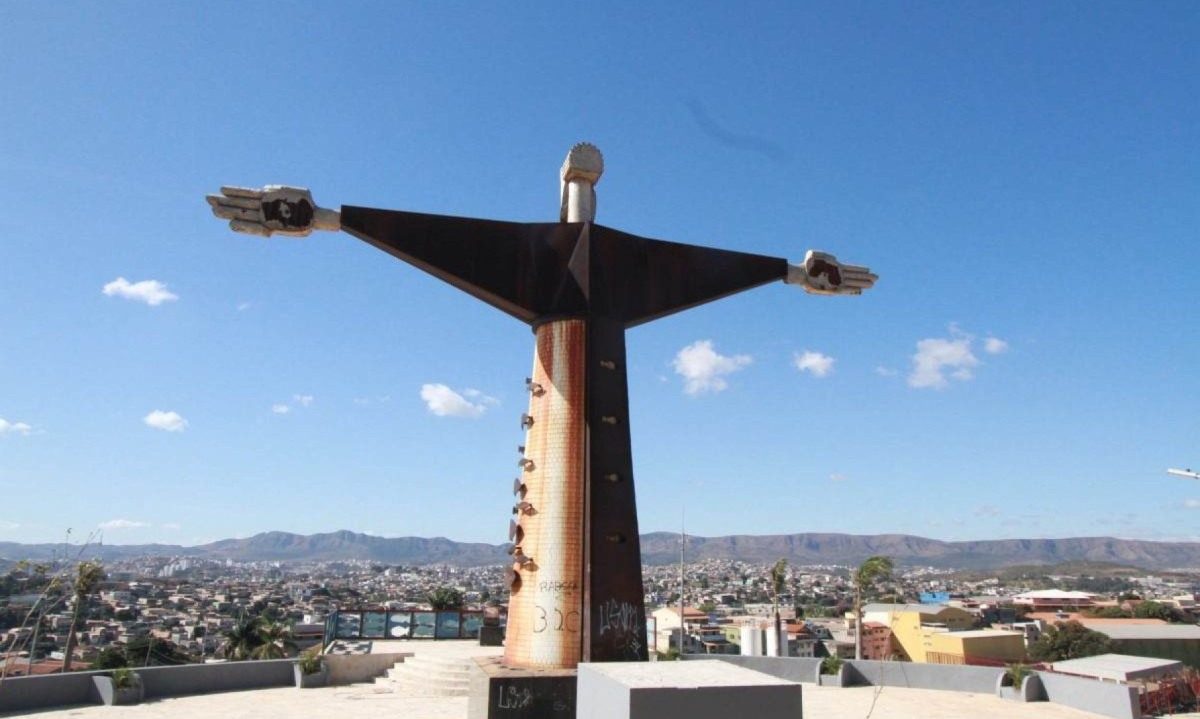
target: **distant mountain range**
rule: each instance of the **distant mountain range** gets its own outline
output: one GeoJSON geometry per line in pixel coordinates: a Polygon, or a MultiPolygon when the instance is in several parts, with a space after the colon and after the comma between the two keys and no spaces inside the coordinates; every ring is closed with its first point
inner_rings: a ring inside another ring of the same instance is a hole
{"type": "MultiPolygon", "coordinates": [[[[687,536],[686,561],[715,558],[765,563],[784,558],[794,565],[834,564],[854,565],[873,555],[889,556],[899,565],[968,569],[990,569],[1016,565],[1050,565],[1071,561],[1105,562],[1154,570],[1200,568],[1200,543],[1139,541],[1100,537],[1089,538],[986,540],[949,542],[908,535],[856,535],[829,533],[809,533],[783,535],[687,536]]],[[[246,539],[229,539],[196,546],[162,545],[101,545],[83,550],[82,557],[112,560],[148,556],[184,556],[241,561],[315,561],[364,560],[388,564],[420,564],[445,563],[471,567],[505,563],[507,544],[463,543],[443,538],[398,537],[386,538],[344,531],[311,535],[267,531],[246,539]]],[[[659,532],[641,535],[642,560],[649,565],[677,563],[680,559],[680,534],[659,532]]],[[[0,542],[0,558],[42,560],[63,555],[64,545],[0,542]]]]}

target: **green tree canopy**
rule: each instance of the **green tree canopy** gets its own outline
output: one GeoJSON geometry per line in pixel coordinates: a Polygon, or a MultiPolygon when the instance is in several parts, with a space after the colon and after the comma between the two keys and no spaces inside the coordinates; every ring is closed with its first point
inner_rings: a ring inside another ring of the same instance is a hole
{"type": "Polygon", "coordinates": [[[127,661],[127,666],[133,667],[150,666],[167,666],[185,664],[195,661],[193,657],[182,650],[173,642],[156,637],[142,636],[129,642],[124,649],[127,661]]]}
{"type": "Polygon", "coordinates": [[[779,558],[770,570],[772,597],[775,616],[778,617],[779,613],[778,601],[786,586],[787,572],[787,565],[788,563],[786,558],[779,558]]]}
{"type": "Polygon", "coordinates": [[[1109,606],[1093,609],[1087,612],[1089,615],[1103,618],[1128,618],[1130,614],[1119,607],[1109,606]]]}
{"type": "Polygon", "coordinates": [[[432,609],[437,610],[450,610],[459,609],[464,605],[464,599],[462,593],[456,589],[449,587],[439,587],[429,593],[427,599],[432,609]]]}
{"type": "MultiPolygon", "coordinates": [[[[854,583],[855,595],[854,607],[857,625],[861,626],[863,601],[864,596],[881,582],[891,580],[895,565],[890,557],[876,555],[868,558],[854,572],[852,578],[854,583]]],[[[862,632],[859,628],[855,633],[855,659],[861,659],[861,642],[862,632]]]]}
{"type": "Polygon", "coordinates": [[[297,650],[297,646],[293,640],[292,628],[284,622],[276,621],[267,621],[259,623],[258,632],[260,643],[251,652],[251,657],[255,659],[277,659],[292,655],[297,650]]]}
{"type": "Polygon", "coordinates": [[[1112,652],[1112,642],[1104,634],[1089,629],[1077,621],[1072,620],[1064,623],[1059,623],[1048,626],[1039,638],[1029,646],[1029,656],[1036,661],[1052,662],[1098,655],[1112,652]]]}
{"type": "Polygon", "coordinates": [[[258,615],[243,615],[233,627],[222,632],[225,641],[219,652],[224,658],[235,661],[245,660],[251,658],[255,651],[264,641],[259,631],[261,620],[258,615]]]}
{"type": "Polygon", "coordinates": [[[1151,600],[1147,600],[1134,605],[1132,612],[1134,618],[1147,618],[1160,619],[1165,621],[1177,623],[1187,621],[1187,619],[1181,611],[1175,607],[1151,600]]]}
{"type": "Polygon", "coordinates": [[[99,654],[92,664],[92,669],[111,669],[125,667],[129,666],[129,662],[123,648],[111,647],[105,647],[99,654]]]}

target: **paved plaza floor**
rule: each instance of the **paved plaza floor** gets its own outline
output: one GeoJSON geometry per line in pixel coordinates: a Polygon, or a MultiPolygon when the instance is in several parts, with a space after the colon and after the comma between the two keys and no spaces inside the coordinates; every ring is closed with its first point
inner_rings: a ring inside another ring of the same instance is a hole
{"type": "MultiPolygon", "coordinates": [[[[137,705],[110,707],[94,705],[68,707],[24,714],[39,719],[294,719],[299,716],[338,717],[357,719],[467,719],[467,698],[408,697],[397,694],[377,693],[371,684],[314,689],[278,688],[198,695],[149,700],[137,705]]],[[[1098,719],[1102,716],[1046,702],[1021,704],[990,695],[888,687],[821,687],[803,684],[804,716],[819,719],[1098,719]]],[[[482,648],[474,642],[405,642],[393,649],[423,656],[448,656],[465,657],[494,654],[500,650],[482,648]]]]}

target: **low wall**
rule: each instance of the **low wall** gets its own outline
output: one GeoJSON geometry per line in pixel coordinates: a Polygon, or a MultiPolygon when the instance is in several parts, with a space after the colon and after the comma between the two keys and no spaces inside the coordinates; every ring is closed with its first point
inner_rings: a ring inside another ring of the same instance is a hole
{"type": "Polygon", "coordinates": [[[849,683],[901,687],[988,694],[995,694],[998,679],[1005,673],[1003,668],[889,661],[849,660],[846,664],[851,674],[849,683]]]}
{"type": "Polygon", "coordinates": [[[0,681],[0,713],[19,712],[48,707],[92,703],[100,703],[99,695],[95,690],[92,678],[96,672],[73,672],[64,675],[60,674],[14,677],[8,677],[0,681]]]}
{"type": "MultiPolygon", "coordinates": [[[[277,687],[293,687],[295,680],[293,669],[295,659],[269,659],[260,661],[225,661],[209,664],[184,664],[177,666],[147,666],[134,669],[142,680],[145,699],[161,699],[165,696],[174,696],[277,687]]],[[[57,675],[46,675],[30,677],[7,677],[0,684],[0,713],[28,712],[32,709],[101,703],[100,697],[91,678],[97,675],[108,676],[108,671],[78,671],[57,675]]],[[[337,657],[353,660],[343,664],[342,674],[349,682],[371,670],[376,677],[387,669],[375,671],[370,654],[360,657],[337,657]]],[[[388,666],[401,659],[394,654],[384,654],[389,660],[388,666]]]]}
{"type": "MultiPolygon", "coordinates": [[[[294,659],[278,659],[134,668],[143,683],[144,698],[150,699],[194,694],[289,686],[294,686],[294,659]]],[[[91,677],[110,673],[105,671],[85,671],[27,677],[9,677],[0,682],[0,713],[21,712],[39,708],[100,703],[100,698],[91,677]]],[[[325,655],[324,660],[330,668],[329,685],[340,685],[371,681],[412,653],[359,655],[325,655]]]]}
{"type": "MultiPolygon", "coordinates": [[[[293,659],[272,660],[148,667],[135,669],[142,682],[146,699],[202,693],[230,691],[294,685],[293,659]]],[[[99,703],[100,699],[92,680],[93,676],[110,674],[105,671],[86,671],[60,674],[5,678],[0,684],[0,713],[20,712],[49,707],[99,703]]]]}
{"type": "Polygon", "coordinates": [[[1049,701],[1085,711],[1119,719],[1142,719],[1137,687],[1085,678],[1045,672],[1038,672],[1044,692],[1049,701]]]}
{"type": "Polygon", "coordinates": [[[143,683],[144,695],[147,699],[181,695],[283,686],[294,686],[293,659],[280,659],[276,660],[248,661],[151,667],[135,669],[143,683]]]}
{"type": "Polygon", "coordinates": [[[688,661],[707,660],[718,660],[790,681],[812,684],[823,660],[819,658],[799,657],[776,657],[729,655],[694,655],[684,654],[679,657],[688,661]]]}
{"type": "MultiPolygon", "coordinates": [[[[1004,670],[1000,668],[970,666],[860,660],[847,660],[844,664],[848,673],[847,684],[900,687],[965,692],[994,695],[1004,670]]],[[[1137,687],[1045,672],[1036,672],[1041,681],[1043,695],[1039,699],[1117,719],[1141,719],[1137,687]]],[[[689,661],[701,659],[723,661],[791,681],[812,683],[820,659],[718,655],[684,655],[689,661]]]]}
{"type": "MultiPolygon", "coordinates": [[[[999,677],[1004,673],[1003,669],[985,667],[862,660],[844,660],[847,685],[874,685],[993,694],[999,677]]],[[[721,655],[707,655],[712,658],[738,665],[780,678],[805,683],[813,683],[823,659],[721,655]]]]}

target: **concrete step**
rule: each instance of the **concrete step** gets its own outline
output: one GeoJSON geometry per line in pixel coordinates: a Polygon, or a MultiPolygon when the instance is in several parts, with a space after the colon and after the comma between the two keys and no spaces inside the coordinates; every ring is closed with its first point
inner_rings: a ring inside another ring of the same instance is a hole
{"type": "Polygon", "coordinates": [[[375,679],[376,691],[382,693],[391,693],[408,696],[467,696],[469,692],[469,678],[473,661],[453,658],[411,656],[396,664],[383,676],[375,679]]]}
{"type": "Polygon", "coordinates": [[[413,655],[405,658],[403,663],[409,665],[443,667],[449,669],[463,669],[468,668],[474,665],[474,660],[470,658],[430,656],[413,655]]]}
{"type": "Polygon", "coordinates": [[[443,667],[435,665],[405,664],[393,667],[387,671],[386,676],[397,678],[418,676],[432,678],[457,679],[455,678],[467,679],[470,675],[470,667],[443,667]]]}

